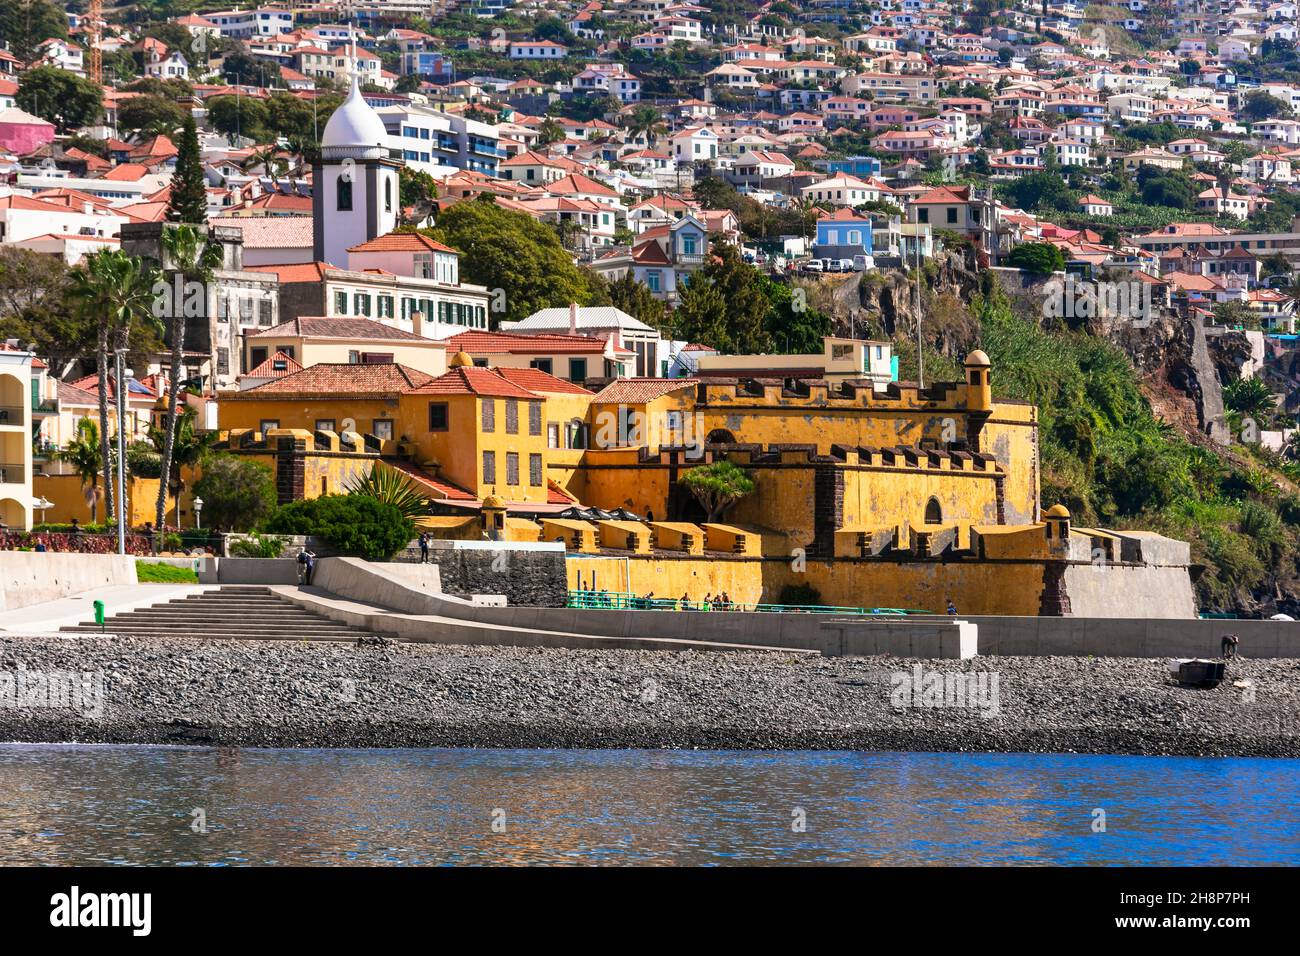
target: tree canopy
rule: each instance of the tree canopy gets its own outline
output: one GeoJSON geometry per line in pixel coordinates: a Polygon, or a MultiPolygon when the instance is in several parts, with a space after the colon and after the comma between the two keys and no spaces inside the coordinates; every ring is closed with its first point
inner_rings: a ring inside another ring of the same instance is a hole
{"type": "Polygon", "coordinates": [[[40,43],[53,38],[66,39],[68,34],[67,18],[62,8],[48,0],[0,0],[0,36],[8,42],[10,52],[24,62],[30,62],[35,56],[40,43]]]}
{"type": "Polygon", "coordinates": [[[565,306],[572,302],[587,306],[607,300],[604,284],[597,276],[575,265],[553,229],[527,215],[499,207],[491,196],[485,194],[474,200],[460,202],[440,214],[436,228],[426,231],[429,236],[461,252],[461,279],[495,290],[491,305],[493,322],[522,319],[543,308],[565,306]]]}
{"type": "Polygon", "coordinates": [[[698,466],[687,471],[678,481],[692,494],[706,511],[708,522],[717,522],[728,507],[754,491],[756,485],[751,475],[730,461],[719,460],[706,465],[698,466]]]}
{"type": "Polygon", "coordinates": [[[82,127],[95,124],[103,117],[102,88],[93,82],[56,67],[45,65],[24,72],[20,77],[16,102],[19,108],[47,120],[55,125],[59,133],[70,133],[82,127]]]}

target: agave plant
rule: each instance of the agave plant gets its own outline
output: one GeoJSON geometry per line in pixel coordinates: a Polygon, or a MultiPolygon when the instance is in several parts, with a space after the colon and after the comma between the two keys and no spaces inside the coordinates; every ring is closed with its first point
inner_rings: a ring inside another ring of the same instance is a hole
{"type": "Polygon", "coordinates": [[[429,513],[427,501],[403,474],[390,468],[373,467],[364,478],[356,478],[347,485],[348,493],[370,497],[384,503],[394,505],[409,521],[429,513]]]}

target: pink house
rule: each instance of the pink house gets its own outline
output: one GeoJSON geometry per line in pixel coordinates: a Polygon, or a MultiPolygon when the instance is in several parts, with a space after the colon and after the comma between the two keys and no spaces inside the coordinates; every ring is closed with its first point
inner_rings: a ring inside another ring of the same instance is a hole
{"type": "Polygon", "coordinates": [[[16,108],[0,110],[0,150],[4,150],[21,157],[53,141],[56,127],[48,122],[16,108]]]}

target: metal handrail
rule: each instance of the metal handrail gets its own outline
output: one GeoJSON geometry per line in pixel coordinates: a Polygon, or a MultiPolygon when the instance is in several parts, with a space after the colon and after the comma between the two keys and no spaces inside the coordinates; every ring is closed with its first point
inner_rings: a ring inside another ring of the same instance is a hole
{"type": "Polygon", "coordinates": [[[895,608],[871,608],[813,605],[789,605],[766,603],[683,601],[679,599],[649,598],[626,592],[613,592],[578,590],[569,590],[566,604],[568,608],[610,610],[657,610],[736,611],[770,613],[815,613],[872,616],[897,616],[933,613],[925,610],[895,608]]]}

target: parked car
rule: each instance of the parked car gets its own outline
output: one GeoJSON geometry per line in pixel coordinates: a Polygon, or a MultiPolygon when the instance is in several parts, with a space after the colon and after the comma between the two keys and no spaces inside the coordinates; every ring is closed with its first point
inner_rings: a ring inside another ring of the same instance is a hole
{"type": "Polygon", "coordinates": [[[855,255],[853,259],[853,267],[854,271],[866,271],[874,268],[874,260],[873,256],[867,255],[855,255]]]}
{"type": "Polygon", "coordinates": [[[823,262],[819,259],[811,259],[803,264],[802,271],[809,273],[819,273],[823,272],[823,262]]]}

